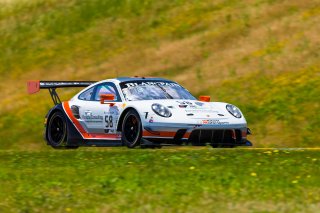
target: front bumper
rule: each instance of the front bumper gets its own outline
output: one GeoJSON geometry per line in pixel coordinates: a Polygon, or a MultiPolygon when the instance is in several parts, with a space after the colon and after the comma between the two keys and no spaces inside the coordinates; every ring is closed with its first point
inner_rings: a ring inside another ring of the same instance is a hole
{"type": "Polygon", "coordinates": [[[148,125],[144,126],[144,129],[142,137],[150,141],[161,143],[179,144],[186,143],[190,143],[194,145],[204,145],[208,143],[217,145],[221,144],[226,145],[244,146],[249,145],[247,138],[248,129],[246,124],[210,125],[182,124],[164,124],[158,123],[156,124],[148,125]]]}

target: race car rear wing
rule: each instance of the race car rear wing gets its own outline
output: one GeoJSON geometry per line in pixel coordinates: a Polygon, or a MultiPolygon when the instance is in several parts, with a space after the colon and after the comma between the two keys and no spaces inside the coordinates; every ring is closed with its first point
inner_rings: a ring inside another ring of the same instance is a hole
{"type": "Polygon", "coordinates": [[[48,89],[52,99],[55,105],[56,105],[62,102],[61,101],[56,91],[57,88],[76,87],[86,87],[96,82],[94,81],[28,81],[27,84],[28,93],[31,94],[36,93],[40,91],[40,89],[48,89]]]}

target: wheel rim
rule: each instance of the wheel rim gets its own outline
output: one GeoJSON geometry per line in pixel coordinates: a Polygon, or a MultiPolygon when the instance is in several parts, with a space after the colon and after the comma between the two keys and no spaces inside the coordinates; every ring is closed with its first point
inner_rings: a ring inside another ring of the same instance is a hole
{"type": "Polygon", "coordinates": [[[64,123],[63,119],[59,116],[55,116],[57,117],[54,117],[51,123],[50,128],[50,136],[52,140],[55,144],[59,144],[63,138],[65,133],[64,127],[64,123]]]}
{"type": "Polygon", "coordinates": [[[124,128],[125,128],[124,134],[126,138],[127,141],[132,144],[136,141],[139,136],[139,122],[136,116],[132,115],[129,115],[126,120],[124,128]]]}

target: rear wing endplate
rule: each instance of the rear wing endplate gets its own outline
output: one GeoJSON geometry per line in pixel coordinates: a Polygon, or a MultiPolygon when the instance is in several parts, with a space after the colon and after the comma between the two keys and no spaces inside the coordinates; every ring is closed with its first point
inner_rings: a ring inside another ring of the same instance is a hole
{"type": "Polygon", "coordinates": [[[62,102],[61,101],[56,91],[57,88],[78,87],[86,87],[94,83],[97,83],[94,81],[28,81],[27,84],[28,93],[31,94],[32,94],[36,93],[40,91],[40,89],[48,89],[52,99],[55,105],[56,105],[62,102]]]}

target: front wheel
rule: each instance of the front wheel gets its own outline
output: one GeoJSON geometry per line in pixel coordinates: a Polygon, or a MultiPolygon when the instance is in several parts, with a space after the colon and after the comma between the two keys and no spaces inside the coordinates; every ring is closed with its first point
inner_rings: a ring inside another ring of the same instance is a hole
{"type": "Polygon", "coordinates": [[[140,117],[138,113],[134,110],[129,110],[127,114],[125,116],[122,125],[122,140],[127,147],[129,148],[133,148],[139,145],[140,145],[140,143],[142,135],[142,126],[140,117]]]}

